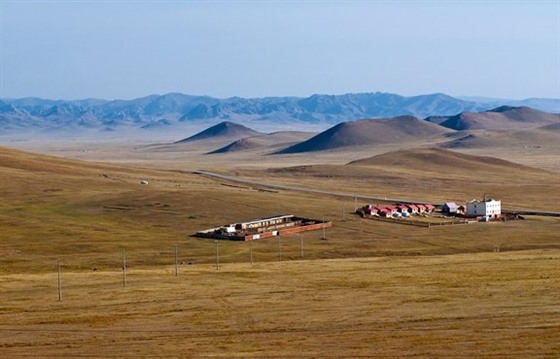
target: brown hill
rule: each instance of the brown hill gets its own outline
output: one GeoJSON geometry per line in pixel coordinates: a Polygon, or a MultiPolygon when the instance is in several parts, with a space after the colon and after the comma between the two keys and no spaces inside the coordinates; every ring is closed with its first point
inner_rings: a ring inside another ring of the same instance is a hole
{"type": "Polygon", "coordinates": [[[554,123],[543,126],[519,130],[500,131],[490,130],[478,130],[460,131],[446,135],[450,139],[439,145],[440,148],[461,149],[480,149],[503,148],[511,148],[529,146],[537,147],[558,148],[560,144],[560,123],[554,123]]]}
{"type": "Polygon", "coordinates": [[[83,162],[75,160],[45,155],[17,150],[5,147],[0,147],[0,169],[2,169],[3,185],[7,183],[7,178],[9,174],[14,173],[22,174],[29,173],[33,173],[37,175],[45,174],[68,175],[83,175],[90,171],[94,171],[99,172],[112,167],[108,165],[87,162],[83,162]]]}
{"type": "Polygon", "coordinates": [[[205,140],[221,138],[226,138],[232,140],[234,140],[253,136],[262,135],[262,133],[242,125],[233,122],[225,121],[200,132],[194,135],[176,142],[174,143],[178,144],[202,140],[205,140]]]}
{"type": "Polygon", "coordinates": [[[227,153],[241,151],[256,148],[264,146],[258,141],[252,138],[244,138],[235,141],[225,146],[208,153],[211,154],[227,153]]]}
{"type": "Polygon", "coordinates": [[[297,131],[281,131],[273,133],[245,138],[237,140],[225,146],[210,152],[208,154],[228,153],[260,148],[282,145],[286,146],[287,145],[303,141],[308,139],[315,134],[314,133],[297,131]]]}
{"type": "Polygon", "coordinates": [[[373,145],[415,140],[426,139],[444,134],[450,132],[450,130],[429,122],[421,120],[411,116],[402,116],[388,119],[371,119],[347,122],[339,124],[319,134],[308,140],[289,147],[282,150],[276,153],[296,153],[336,149],[344,147],[373,145]]]}
{"type": "Polygon", "coordinates": [[[334,191],[349,193],[362,193],[381,198],[404,198],[441,203],[449,200],[462,201],[479,198],[486,194],[501,200],[507,208],[545,208],[558,211],[559,186],[557,173],[523,165],[491,157],[468,155],[448,150],[433,148],[415,148],[417,149],[398,150],[351,162],[344,165],[307,165],[268,169],[267,175],[281,178],[298,185],[305,184],[311,188],[311,184],[320,182],[323,188],[329,186],[334,191]]]}
{"type": "Polygon", "coordinates": [[[486,173],[503,173],[524,171],[529,172],[544,172],[534,168],[511,162],[491,157],[469,155],[439,148],[429,148],[427,149],[401,150],[387,153],[351,162],[347,165],[352,166],[364,166],[407,170],[425,171],[447,173],[445,172],[486,173]]]}
{"type": "Polygon", "coordinates": [[[445,127],[459,131],[466,130],[478,130],[482,129],[491,130],[506,130],[532,128],[560,122],[560,115],[552,114],[540,111],[527,107],[511,107],[503,106],[498,108],[484,112],[466,112],[450,117],[440,117],[434,118],[434,121],[445,127]]]}
{"type": "Polygon", "coordinates": [[[0,147],[0,170],[1,175],[0,198],[32,198],[35,203],[44,200],[46,195],[71,196],[73,201],[83,193],[94,191],[102,192],[121,187],[130,188],[137,188],[142,180],[154,178],[162,175],[159,171],[137,168],[119,166],[62,158],[12,149],[5,147],[0,147]]]}

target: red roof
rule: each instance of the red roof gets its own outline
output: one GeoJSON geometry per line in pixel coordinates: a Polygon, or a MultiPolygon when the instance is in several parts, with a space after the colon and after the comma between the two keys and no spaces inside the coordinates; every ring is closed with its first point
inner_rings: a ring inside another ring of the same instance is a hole
{"type": "Polygon", "coordinates": [[[409,204],[408,206],[407,204],[408,208],[413,209],[418,209],[418,207],[417,206],[413,204],[409,204]]]}
{"type": "Polygon", "coordinates": [[[434,206],[430,204],[425,204],[424,206],[428,209],[432,210],[435,209],[435,206],[434,206]]]}

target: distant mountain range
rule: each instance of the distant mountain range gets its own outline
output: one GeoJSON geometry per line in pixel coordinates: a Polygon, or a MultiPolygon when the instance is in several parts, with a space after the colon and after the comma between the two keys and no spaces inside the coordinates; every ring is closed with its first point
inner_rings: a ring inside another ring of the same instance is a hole
{"type": "Polygon", "coordinates": [[[0,99],[0,133],[23,133],[28,130],[39,131],[70,131],[91,130],[114,131],[133,128],[148,131],[176,127],[186,123],[232,121],[244,123],[267,123],[278,124],[295,122],[299,123],[332,125],[343,122],[367,118],[383,118],[399,116],[413,116],[420,118],[439,116],[451,117],[467,111],[483,111],[500,106],[529,106],[545,112],[560,113],[560,99],[530,99],[519,101],[476,98],[456,98],[443,94],[434,94],[406,97],[395,94],[377,92],[339,95],[314,95],[306,98],[294,97],[272,97],[248,99],[236,97],[225,99],[219,99],[206,96],[193,96],[176,93],[149,96],[131,100],[106,100],[90,99],[69,101],[61,100],[48,100],[36,98],[8,99],[0,99]]]}

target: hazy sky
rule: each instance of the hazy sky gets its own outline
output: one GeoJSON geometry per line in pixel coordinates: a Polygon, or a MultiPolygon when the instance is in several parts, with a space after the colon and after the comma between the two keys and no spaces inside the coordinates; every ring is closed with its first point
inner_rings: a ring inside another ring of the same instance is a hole
{"type": "Polygon", "coordinates": [[[464,95],[519,99],[531,97],[560,97],[560,1],[216,1],[80,1],[0,0],[0,98],[12,98],[33,96],[54,99],[78,99],[85,98],[126,99],[171,92],[222,97],[308,96],[315,93],[332,94],[381,91],[401,94],[406,96],[440,92],[456,96],[464,95]]]}

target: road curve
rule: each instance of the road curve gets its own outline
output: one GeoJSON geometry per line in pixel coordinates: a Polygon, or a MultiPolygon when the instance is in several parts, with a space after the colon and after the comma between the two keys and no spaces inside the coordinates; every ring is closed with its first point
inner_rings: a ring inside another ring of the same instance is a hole
{"type": "MultiPolygon", "coordinates": [[[[330,196],[367,201],[384,201],[407,204],[414,204],[418,203],[431,204],[435,206],[442,206],[442,203],[434,203],[431,201],[414,201],[409,199],[382,197],[375,197],[351,193],[328,191],[283,185],[269,183],[237,177],[219,174],[201,170],[196,170],[192,172],[194,174],[222,180],[232,182],[256,186],[269,189],[285,190],[289,191],[326,196],[330,196]]],[[[528,209],[502,209],[502,213],[513,213],[531,215],[539,215],[560,217],[560,212],[534,210],[528,209]]]]}

